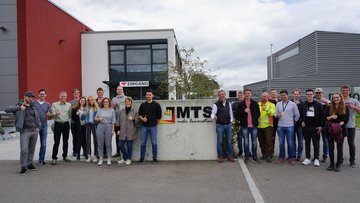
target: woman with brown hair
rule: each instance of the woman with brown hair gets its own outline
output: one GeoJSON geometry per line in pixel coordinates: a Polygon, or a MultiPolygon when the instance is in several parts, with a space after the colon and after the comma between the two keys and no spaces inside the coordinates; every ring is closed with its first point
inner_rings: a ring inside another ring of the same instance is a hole
{"type": "Polygon", "coordinates": [[[340,172],[341,170],[341,164],[343,157],[343,146],[344,136],[346,136],[346,124],[348,121],[349,115],[348,110],[345,105],[343,97],[338,93],[333,93],[331,104],[327,108],[325,113],[329,134],[329,147],[330,165],[326,170],[340,172]],[[337,161],[335,166],[334,162],[334,151],[335,143],[336,141],[337,155],[337,161]],[[335,132],[338,131],[338,133],[335,132]]]}
{"type": "Polygon", "coordinates": [[[76,149],[77,157],[78,158],[75,159],[80,160],[80,155],[81,147],[83,150],[84,155],[85,153],[85,159],[88,159],[88,157],[86,153],[86,138],[85,119],[85,115],[87,111],[86,106],[86,99],[85,97],[81,97],[79,100],[79,102],[75,108],[73,110],[72,116],[72,120],[75,121],[76,128],[78,137],[76,149]]]}
{"type": "Polygon", "coordinates": [[[114,135],[114,129],[116,121],[115,112],[113,108],[111,108],[111,100],[108,98],[104,98],[102,101],[102,109],[99,109],[96,115],[95,119],[98,123],[96,132],[98,145],[99,160],[98,164],[100,167],[103,163],[103,154],[104,142],[106,143],[107,153],[107,165],[111,165],[112,143],[111,144],[112,138],[113,133],[114,135]]]}

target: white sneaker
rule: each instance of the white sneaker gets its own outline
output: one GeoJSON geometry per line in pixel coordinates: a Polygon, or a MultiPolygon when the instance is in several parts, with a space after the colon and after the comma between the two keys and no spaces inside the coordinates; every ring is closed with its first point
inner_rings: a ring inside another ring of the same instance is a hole
{"type": "Polygon", "coordinates": [[[93,163],[97,163],[98,161],[97,157],[95,155],[93,158],[93,163]]]}
{"type": "Polygon", "coordinates": [[[119,166],[121,164],[125,164],[127,162],[123,159],[122,159],[118,161],[119,166]]]}
{"type": "Polygon", "coordinates": [[[91,158],[90,155],[88,159],[86,159],[86,162],[89,163],[91,162],[91,158]]]}
{"type": "Polygon", "coordinates": [[[302,162],[303,165],[307,165],[311,164],[311,160],[307,158],[302,162]]]}
{"type": "Polygon", "coordinates": [[[100,166],[103,164],[103,160],[101,159],[100,159],[97,165],[100,166]]]}
{"type": "Polygon", "coordinates": [[[125,163],[126,165],[130,165],[132,161],[128,159],[127,159],[125,163]]]}
{"type": "Polygon", "coordinates": [[[314,165],[315,167],[319,167],[320,165],[320,163],[318,159],[315,159],[314,161],[314,165]]]}
{"type": "Polygon", "coordinates": [[[111,165],[111,159],[109,157],[107,160],[107,165],[111,165]]]}

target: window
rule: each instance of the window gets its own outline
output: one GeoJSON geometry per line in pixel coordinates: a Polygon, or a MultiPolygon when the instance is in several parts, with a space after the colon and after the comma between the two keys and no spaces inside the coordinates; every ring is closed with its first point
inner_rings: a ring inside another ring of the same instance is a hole
{"type": "Polygon", "coordinates": [[[279,62],[289,58],[298,54],[299,52],[299,48],[298,46],[296,47],[295,48],[291,50],[276,57],[276,62],[279,62]]]}

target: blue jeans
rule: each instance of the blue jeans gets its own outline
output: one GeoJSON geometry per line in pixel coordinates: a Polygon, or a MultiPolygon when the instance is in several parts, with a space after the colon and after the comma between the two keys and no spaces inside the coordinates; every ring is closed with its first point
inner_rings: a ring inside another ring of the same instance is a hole
{"type": "Polygon", "coordinates": [[[296,136],[294,134],[294,148],[295,152],[294,156],[296,156],[296,158],[300,158],[302,157],[303,147],[303,130],[301,126],[299,125],[295,127],[295,130],[296,136]],[[296,139],[297,137],[297,146],[296,143],[296,139]]]}
{"type": "MultiPolygon", "coordinates": [[[[328,141],[329,143],[328,139],[329,141],[327,127],[326,125],[324,126],[323,127],[323,131],[322,129],[321,135],[323,142],[323,158],[327,158],[328,156],[329,150],[328,141]]],[[[318,148],[320,152],[320,136],[318,136],[318,148]]]]}
{"type": "Polygon", "coordinates": [[[243,127],[241,128],[242,130],[244,142],[244,147],[245,159],[249,159],[249,132],[251,135],[252,148],[251,146],[252,153],[252,156],[254,160],[256,160],[258,159],[257,154],[257,144],[258,128],[256,127],[249,128],[247,127],[243,127]]]}
{"type": "Polygon", "coordinates": [[[47,131],[48,129],[47,123],[46,125],[42,125],[42,126],[39,132],[40,140],[40,146],[39,157],[39,161],[44,161],[46,152],[47,135],[47,131]]]}
{"type": "Polygon", "coordinates": [[[285,160],[285,136],[287,141],[288,147],[288,157],[289,159],[293,159],[295,155],[294,145],[294,127],[286,127],[278,126],[277,130],[279,138],[279,149],[280,147],[279,159],[285,160]]]}
{"type": "Polygon", "coordinates": [[[228,156],[232,156],[233,153],[231,141],[232,141],[232,133],[231,124],[223,125],[225,124],[216,124],[217,140],[217,153],[218,157],[222,156],[222,141],[224,134],[226,138],[226,152],[228,156]]]}
{"type": "Polygon", "coordinates": [[[125,160],[129,160],[127,159],[131,160],[132,158],[132,154],[133,140],[124,140],[118,139],[118,143],[119,149],[122,153],[123,155],[123,159],[125,160]],[[125,147],[125,142],[127,146],[127,150],[125,147]]]}
{"type": "Polygon", "coordinates": [[[143,160],[144,160],[146,151],[146,148],[147,138],[150,133],[151,138],[152,148],[153,159],[157,159],[157,126],[151,127],[146,127],[142,126],[141,129],[141,152],[140,159],[143,160]]]}

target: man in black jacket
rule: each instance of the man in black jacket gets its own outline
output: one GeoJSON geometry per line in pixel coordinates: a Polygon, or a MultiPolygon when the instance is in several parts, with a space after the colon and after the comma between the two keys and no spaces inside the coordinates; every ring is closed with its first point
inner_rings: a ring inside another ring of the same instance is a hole
{"type": "Polygon", "coordinates": [[[236,116],[237,118],[240,122],[243,135],[244,142],[245,162],[246,163],[248,162],[249,158],[249,132],[251,135],[252,149],[252,154],[253,160],[259,163],[260,163],[257,156],[257,142],[258,126],[259,122],[258,122],[260,115],[260,111],[259,106],[257,102],[251,99],[252,93],[250,89],[246,89],[245,88],[244,93],[245,98],[243,102],[239,103],[239,104],[236,111],[236,116]]]}
{"type": "Polygon", "coordinates": [[[316,167],[320,167],[319,156],[319,145],[318,143],[320,134],[322,130],[322,126],[324,126],[324,112],[321,104],[313,99],[314,95],[314,92],[311,88],[306,91],[306,96],[307,100],[301,105],[300,116],[300,121],[303,128],[303,133],[305,141],[305,151],[306,157],[302,164],[307,165],[311,164],[310,145],[312,139],[314,150],[314,164],[316,167]]]}

